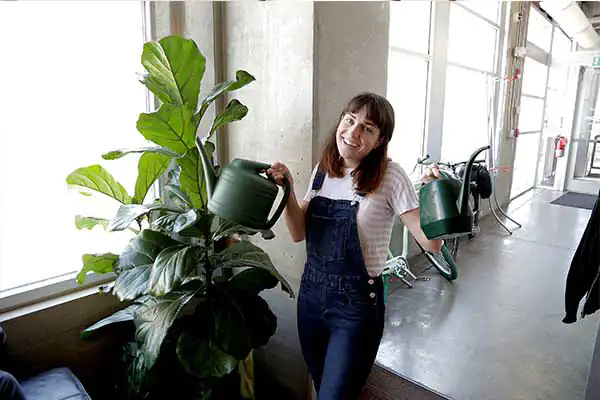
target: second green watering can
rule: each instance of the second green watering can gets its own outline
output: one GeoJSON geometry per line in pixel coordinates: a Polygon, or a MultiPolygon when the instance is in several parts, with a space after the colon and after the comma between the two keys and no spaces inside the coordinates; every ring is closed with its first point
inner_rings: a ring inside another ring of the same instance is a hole
{"type": "Polygon", "coordinates": [[[428,239],[447,239],[472,233],[473,223],[473,213],[469,204],[470,186],[470,178],[473,165],[476,158],[480,153],[490,148],[490,145],[479,148],[472,154],[466,166],[464,175],[462,180],[455,175],[442,172],[440,178],[423,185],[419,191],[420,211],[421,228],[428,239]]]}
{"type": "Polygon", "coordinates": [[[279,192],[278,186],[270,176],[266,178],[259,174],[270,168],[269,164],[262,163],[249,160],[235,159],[227,166],[221,169],[218,178],[199,138],[197,141],[197,146],[200,153],[205,179],[207,183],[207,192],[209,200],[207,207],[210,212],[229,221],[257,230],[269,230],[280,217],[286,206],[291,190],[289,182],[285,180],[283,188],[283,196],[274,214],[269,219],[269,214],[272,209],[279,192]]]}

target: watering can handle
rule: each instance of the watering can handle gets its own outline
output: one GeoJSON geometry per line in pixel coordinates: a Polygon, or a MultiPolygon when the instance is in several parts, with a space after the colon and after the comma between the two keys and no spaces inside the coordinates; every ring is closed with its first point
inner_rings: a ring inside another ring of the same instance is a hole
{"type": "MultiPolygon", "coordinates": [[[[267,221],[265,227],[262,229],[267,230],[272,228],[272,227],[282,214],[284,210],[290,195],[291,191],[291,185],[288,179],[284,179],[283,185],[284,193],[280,203],[278,207],[272,217],[267,221]]],[[[249,170],[255,170],[257,173],[265,171],[272,166],[268,164],[250,160],[245,160],[237,159],[232,162],[232,164],[236,163],[240,166],[238,167],[249,170]]],[[[272,176],[268,175],[269,180],[273,180],[272,176]]]]}
{"type": "Polygon", "coordinates": [[[489,144],[478,149],[473,153],[468,161],[465,169],[465,173],[463,178],[463,182],[457,203],[459,212],[462,215],[466,215],[469,205],[470,183],[470,178],[473,165],[477,156],[482,152],[490,148],[489,144]]]}
{"type": "Polygon", "coordinates": [[[280,203],[278,207],[275,212],[271,218],[266,224],[265,230],[271,229],[271,228],[279,218],[283,212],[287,204],[291,191],[291,185],[289,181],[286,176],[283,181],[283,185],[284,193],[280,203]]]}

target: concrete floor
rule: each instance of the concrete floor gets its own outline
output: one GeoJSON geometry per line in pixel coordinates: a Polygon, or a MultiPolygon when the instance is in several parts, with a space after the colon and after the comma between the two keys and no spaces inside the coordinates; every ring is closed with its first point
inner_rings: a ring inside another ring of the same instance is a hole
{"type": "MultiPolygon", "coordinates": [[[[431,277],[430,281],[417,281],[411,290],[399,283],[395,284],[388,299],[386,327],[377,362],[397,373],[456,400],[583,400],[596,338],[600,323],[600,315],[593,315],[570,325],[563,324],[564,286],[571,259],[590,215],[591,211],[549,204],[562,193],[536,189],[513,202],[507,212],[524,226],[509,236],[490,216],[482,222],[482,233],[461,247],[459,254],[459,278],[453,283],[446,282],[433,268],[420,272],[421,276],[431,277]]],[[[419,272],[418,265],[412,271],[419,272]]]]}

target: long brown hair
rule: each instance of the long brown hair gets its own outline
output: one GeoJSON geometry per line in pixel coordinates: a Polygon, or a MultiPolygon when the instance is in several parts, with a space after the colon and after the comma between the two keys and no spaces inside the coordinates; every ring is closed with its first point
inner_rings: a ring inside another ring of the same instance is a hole
{"type": "Polygon", "coordinates": [[[352,98],[341,112],[338,121],[324,147],[319,163],[319,168],[325,171],[331,176],[341,178],[344,174],[344,163],[337,146],[336,136],[337,128],[341,120],[346,113],[358,113],[364,106],[367,118],[373,122],[379,129],[381,143],[362,159],[359,166],[351,172],[352,178],[356,191],[368,194],[374,192],[380,185],[383,180],[388,161],[387,153],[388,145],[394,131],[395,119],[393,108],[387,99],[382,96],[369,92],[363,92],[352,98]]]}

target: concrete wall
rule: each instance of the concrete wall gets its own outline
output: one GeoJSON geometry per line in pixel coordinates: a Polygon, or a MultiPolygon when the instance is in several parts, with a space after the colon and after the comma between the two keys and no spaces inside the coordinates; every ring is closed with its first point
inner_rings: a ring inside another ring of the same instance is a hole
{"type": "MultiPolygon", "coordinates": [[[[249,113],[242,121],[231,124],[221,134],[226,136],[226,153],[230,159],[241,157],[271,163],[277,161],[284,162],[293,173],[296,196],[303,197],[313,163],[312,145],[313,101],[313,2],[227,2],[224,6],[222,34],[224,39],[224,61],[226,78],[234,77],[236,69],[244,69],[257,78],[255,82],[231,95],[249,107],[249,113]]],[[[299,346],[296,327],[296,301],[279,290],[274,290],[264,294],[278,318],[278,331],[265,348],[258,352],[257,366],[259,370],[266,370],[270,380],[269,384],[281,398],[307,398],[309,392],[308,375],[304,365],[299,346]]],[[[295,244],[291,241],[282,218],[274,228],[276,238],[271,241],[260,241],[259,245],[269,253],[275,265],[297,291],[305,257],[304,243],[295,244]]]]}
{"type": "MultiPolygon", "coordinates": [[[[233,95],[249,107],[250,111],[244,120],[229,125],[225,132],[228,158],[248,158],[266,162],[283,161],[293,173],[296,194],[300,199],[305,194],[312,169],[316,163],[322,144],[334,125],[341,110],[349,99],[360,91],[369,90],[386,95],[389,15],[388,2],[262,2],[252,3],[230,2],[225,5],[223,31],[226,74],[232,77],[238,68],[245,69],[257,78],[255,82],[233,95]]],[[[278,330],[268,345],[258,353],[258,362],[279,385],[286,398],[306,398],[309,393],[309,380],[297,339],[296,320],[296,301],[287,297],[277,290],[264,294],[278,318],[278,330]]],[[[306,256],[303,243],[293,244],[282,218],[273,229],[277,237],[272,241],[260,243],[270,255],[274,263],[297,291],[306,256]]]]}

